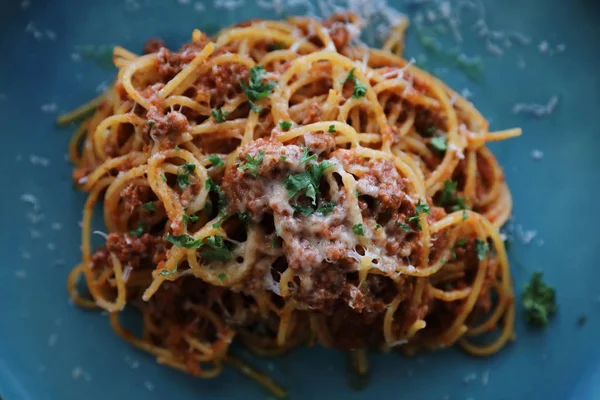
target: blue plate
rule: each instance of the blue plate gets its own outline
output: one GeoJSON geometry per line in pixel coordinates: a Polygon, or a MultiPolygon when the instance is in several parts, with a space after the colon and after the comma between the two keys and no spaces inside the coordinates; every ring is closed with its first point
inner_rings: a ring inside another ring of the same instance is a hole
{"type": "MultiPolygon", "coordinates": [[[[534,270],[544,270],[546,281],[557,288],[560,310],[546,330],[527,329],[519,306],[517,329],[518,340],[491,358],[477,359],[455,350],[421,354],[409,360],[398,355],[373,355],[371,383],[361,391],[350,389],[343,353],[317,348],[299,349],[287,357],[255,361],[289,389],[292,398],[521,399],[600,399],[600,267],[598,190],[600,165],[600,54],[597,44],[600,33],[598,2],[549,0],[498,0],[485,2],[485,25],[477,22],[482,13],[456,0],[450,3],[453,14],[460,8],[462,42],[455,41],[451,31],[436,26],[446,9],[442,1],[397,1],[395,7],[423,20],[424,31],[411,30],[407,52],[458,90],[468,89],[476,106],[489,118],[493,129],[523,126],[524,137],[491,146],[504,168],[514,197],[514,218],[507,228],[517,296],[534,270]],[[469,57],[458,60],[452,46],[469,57]],[[582,315],[588,318],[583,327],[577,323],[582,315]]],[[[81,209],[85,197],[73,189],[65,153],[71,130],[54,127],[56,115],[84,102],[111,81],[114,70],[104,68],[107,45],[118,44],[139,52],[146,38],[159,35],[174,47],[185,42],[196,27],[215,32],[218,27],[249,18],[277,16],[267,0],[166,1],[152,0],[59,1],[5,0],[0,18],[0,118],[4,140],[0,161],[0,179],[2,183],[0,297],[0,394],[7,400],[48,399],[166,399],[267,398],[265,392],[230,369],[214,380],[199,380],[156,364],[152,358],[135,350],[114,335],[105,317],[73,307],[64,289],[67,272],[79,259],[81,209]]],[[[312,12],[310,7],[298,3],[282,10],[288,14],[312,12]]],[[[370,1],[363,11],[376,11],[380,1],[370,1]]]]}

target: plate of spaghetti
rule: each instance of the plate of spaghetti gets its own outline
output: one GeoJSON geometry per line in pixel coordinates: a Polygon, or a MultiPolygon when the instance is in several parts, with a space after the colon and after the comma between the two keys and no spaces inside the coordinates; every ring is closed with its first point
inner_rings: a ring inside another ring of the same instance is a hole
{"type": "MultiPolygon", "coordinates": [[[[600,104],[599,94],[581,86],[546,94],[522,52],[529,49],[534,69],[553,60],[546,79],[556,79],[567,67],[566,54],[583,59],[583,49],[569,43],[575,36],[537,40],[543,29],[528,33],[491,27],[490,8],[517,19],[515,12],[493,2],[311,3],[178,2],[177,7],[126,0],[122,17],[113,16],[108,4],[100,11],[81,5],[45,11],[26,1],[19,5],[17,22],[30,16],[23,41],[34,40],[40,54],[70,54],[70,60],[56,59],[53,84],[43,84],[42,121],[54,117],[55,126],[24,118],[15,122],[14,131],[56,129],[56,136],[28,133],[16,137],[6,161],[16,165],[20,179],[9,191],[25,211],[25,228],[6,238],[8,258],[15,267],[6,273],[7,342],[0,346],[0,395],[10,399],[138,397],[217,398],[355,398],[384,397],[449,398],[592,398],[599,395],[600,351],[594,343],[600,294],[591,283],[600,278],[593,262],[599,255],[589,225],[600,221],[596,212],[584,217],[554,216],[592,207],[590,183],[599,164],[591,152],[598,140],[592,133],[598,122],[585,117],[574,123],[568,112],[578,95],[591,107],[600,104]],[[57,29],[45,25],[56,12],[68,20],[83,12],[128,20],[122,32],[91,46],[80,41],[97,36],[105,23],[57,29]],[[507,98],[528,81],[496,66],[510,59],[529,81],[531,96],[547,95],[541,104],[530,96],[507,107],[507,98]],[[210,25],[211,9],[228,12],[222,23],[210,25]],[[91,70],[104,79],[89,90],[91,74],[73,71],[91,70]],[[478,43],[485,56],[468,53],[478,43]],[[565,138],[566,126],[580,131],[565,138]]],[[[8,112],[23,114],[12,106],[29,101],[34,84],[28,81],[20,92],[10,81],[2,98],[8,112]]],[[[6,183],[14,175],[14,167],[6,166],[6,183]]],[[[5,212],[9,225],[18,218],[5,212]]]]}

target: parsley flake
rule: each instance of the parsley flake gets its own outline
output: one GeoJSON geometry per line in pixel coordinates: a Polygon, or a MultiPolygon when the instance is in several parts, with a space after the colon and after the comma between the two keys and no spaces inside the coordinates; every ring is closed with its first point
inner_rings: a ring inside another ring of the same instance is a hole
{"type": "Polygon", "coordinates": [[[441,152],[445,152],[447,149],[447,139],[444,137],[435,137],[430,140],[429,144],[436,150],[440,151],[441,152]]]}
{"type": "Polygon", "coordinates": [[[214,154],[208,155],[208,157],[209,160],[215,168],[218,168],[224,165],[223,161],[221,159],[218,155],[214,154]]]}
{"type": "Polygon", "coordinates": [[[152,201],[145,203],[142,206],[143,209],[151,213],[156,211],[156,204],[152,201]]]}
{"type": "Polygon", "coordinates": [[[174,235],[169,234],[164,238],[167,242],[171,243],[177,247],[190,248],[199,248],[202,244],[202,239],[195,239],[191,236],[187,234],[178,235],[174,236],[174,235]]]}
{"type": "Polygon", "coordinates": [[[352,229],[354,234],[361,236],[365,236],[365,232],[364,227],[362,223],[358,223],[360,224],[355,224],[352,229]]]}
{"type": "Polygon", "coordinates": [[[556,301],[556,293],[554,289],[546,285],[542,279],[543,274],[540,272],[534,272],[529,283],[525,288],[523,295],[523,303],[528,323],[542,327],[547,326],[549,316],[556,312],[557,308],[556,301]]]}
{"type": "Polygon", "coordinates": [[[161,176],[160,174],[161,178],[163,181],[164,182],[166,183],[167,182],[167,178],[165,174],[161,174],[161,176]]]}
{"type": "Polygon", "coordinates": [[[420,219],[419,214],[430,214],[430,208],[427,202],[423,201],[420,198],[415,209],[415,214],[407,219],[407,222],[412,223],[412,222],[416,222],[418,231],[422,231],[422,227],[420,219]]]}
{"type": "Polygon", "coordinates": [[[262,110],[253,102],[264,98],[271,94],[273,89],[277,83],[276,81],[269,81],[265,83],[262,82],[263,76],[266,72],[262,66],[255,66],[250,69],[250,75],[248,85],[242,82],[240,84],[248,99],[250,107],[254,112],[258,113],[262,110]]]}
{"type": "Polygon", "coordinates": [[[330,126],[329,124],[328,131],[330,133],[336,133],[335,125],[331,124],[330,126]]]}
{"type": "Polygon", "coordinates": [[[141,236],[144,232],[145,228],[145,224],[143,222],[139,222],[136,228],[133,229],[129,231],[130,236],[137,237],[141,236]]]}
{"type": "Polygon", "coordinates": [[[187,162],[178,167],[177,172],[177,183],[181,189],[185,189],[190,183],[189,177],[195,170],[196,166],[192,163],[187,162]]]}
{"type": "Polygon", "coordinates": [[[303,146],[303,154],[300,160],[300,163],[306,163],[310,161],[315,160],[317,157],[317,155],[315,154],[309,156],[309,151],[308,147],[303,146]]]}
{"type": "Polygon", "coordinates": [[[187,225],[188,222],[194,222],[198,220],[200,218],[196,215],[188,215],[184,214],[182,217],[182,221],[184,225],[187,225]]]}
{"type": "Polygon", "coordinates": [[[228,276],[224,273],[220,273],[218,276],[218,278],[220,282],[224,282],[227,277],[228,276]]]}
{"type": "Polygon", "coordinates": [[[354,83],[354,88],[353,92],[352,97],[353,98],[357,99],[365,96],[367,91],[367,90],[366,86],[359,81],[354,74],[355,68],[352,68],[345,79],[342,83],[343,84],[344,84],[349,81],[355,82],[354,83]]]}
{"type": "Polygon", "coordinates": [[[326,160],[318,164],[310,164],[307,171],[300,173],[287,176],[284,181],[284,185],[288,192],[288,197],[290,198],[294,197],[297,193],[303,193],[312,200],[312,204],[316,206],[316,199],[320,180],[325,170],[333,166],[333,163],[326,160]]]}
{"type": "Polygon", "coordinates": [[[159,275],[163,276],[167,276],[172,275],[176,273],[178,268],[178,265],[176,265],[172,270],[168,270],[164,269],[165,270],[160,271],[159,275]]]}
{"type": "Polygon", "coordinates": [[[489,253],[489,246],[487,242],[482,240],[478,237],[475,242],[476,244],[476,248],[477,256],[479,260],[484,260],[482,259],[486,258],[489,253]]]}
{"type": "Polygon", "coordinates": [[[290,121],[281,121],[279,124],[280,128],[285,131],[288,131],[292,126],[292,122],[290,121]]]}
{"type": "Polygon", "coordinates": [[[396,221],[395,224],[397,226],[405,232],[410,232],[412,230],[410,226],[410,225],[396,221]]]}
{"type": "Polygon", "coordinates": [[[202,249],[200,254],[203,259],[207,261],[218,261],[227,262],[232,260],[233,258],[231,250],[227,247],[222,236],[214,235],[216,236],[210,236],[205,239],[205,244],[203,244],[202,249]]]}
{"type": "Polygon", "coordinates": [[[258,177],[257,170],[263,160],[265,155],[265,151],[259,151],[257,155],[253,157],[249,154],[246,155],[246,162],[244,165],[240,165],[237,169],[244,170],[248,170],[253,177],[258,177]]]}
{"type": "Polygon", "coordinates": [[[225,121],[225,117],[230,113],[226,112],[223,112],[221,108],[215,109],[217,108],[215,108],[211,110],[211,112],[212,116],[216,123],[221,123],[225,121]]]}

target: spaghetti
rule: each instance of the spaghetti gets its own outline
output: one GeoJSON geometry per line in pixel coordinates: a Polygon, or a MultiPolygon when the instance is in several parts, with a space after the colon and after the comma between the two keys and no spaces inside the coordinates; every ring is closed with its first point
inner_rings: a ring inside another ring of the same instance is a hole
{"type": "Polygon", "coordinates": [[[407,353],[457,344],[471,354],[483,356],[496,352],[513,337],[514,313],[512,285],[504,246],[498,230],[511,213],[511,198],[501,170],[485,142],[520,136],[519,128],[489,133],[487,122],[470,103],[439,81],[400,57],[407,20],[394,30],[383,51],[353,44],[351,32],[360,31],[361,21],[350,13],[321,21],[297,17],[282,21],[257,20],[224,29],[212,40],[196,29],[191,42],[175,53],[152,41],[147,54],[139,56],[117,46],[113,61],[119,69],[115,84],[98,99],[60,120],[65,123],[95,107],[95,113],[81,124],[69,146],[76,184],[90,195],[85,203],[82,233],[83,261],[69,274],[68,289],[77,305],[102,308],[110,313],[110,323],[119,336],[155,356],[159,362],[200,377],[215,377],[226,363],[238,368],[279,396],[283,389],[232,355],[229,347],[234,340],[260,355],[280,354],[300,345],[315,343],[351,351],[358,371],[367,371],[365,348],[400,349],[407,353]],[[92,209],[102,201],[107,234],[105,247],[92,251],[92,209]],[[120,325],[119,316],[128,303],[141,311],[144,331],[138,337],[120,325]],[[75,290],[79,278],[84,277],[91,299],[75,290]],[[492,339],[483,334],[497,331],[492,339]]]}

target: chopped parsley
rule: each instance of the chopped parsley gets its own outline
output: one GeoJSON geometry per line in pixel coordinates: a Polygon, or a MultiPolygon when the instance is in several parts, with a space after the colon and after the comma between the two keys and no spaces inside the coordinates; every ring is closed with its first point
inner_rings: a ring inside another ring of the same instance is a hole
{"type": "MultiPolygon", "coordinates": [[[[469,208],[466,202],[466,197],[457,195],[457,183],[450,179],[444,181],[444,186],[441,193],[440,204],[442,206],[452,206],[451,209],[453,211],[465,210],[469,208]]],[[[463,217],[464,219],[464,212],[463,217]]]]}
{"type": "Polygon", "coordinates": [[[466,237],[465,239],[464,237],[456,241],[454,247],[460,247],[466,245],[468,241],[466,237]]]}
{"type": "Polygon", "coordinates": [[[358,223],[360,224],[355,224],[352,229],[354,234],[361,236],[365,236],[365,232],[364,227],[362,223],[358,223]]]}
{"type": "Polygon", "coordinates": [[[486,258],[489,253],[489,246],[487,242],[482,240],[478,237],[475,242],[476,246],[476,248],[477,256],[479,260],[484,260],[482,259],[486,258]]]}
{"type": "Polygon", "coordinates": [[[209,177],[206,182],[205,186],[208,191],[217,193],[218,197],[218,203],[220,219],[215,223],[213,224],[213,228],[218,228],[223,220],[228,217],[226,213],[227,203],[227,199],[225,194],[213,180],[209,177]]]}
{"type": "Polygon", "coordinates": [[[291,206],[293,207],[295,211],[300,213],[304,216],[308,216],[313,214],[315,211],[312,207],[308,206],[296,205],[291,206]]]}
{"type": "Polygon", "coordinates": [[[230,113],[226,112],[223,112],[221,108],[215,109],[217,108],[213,108],[211,111],[212,116],[216,123],[221,123],[225,121],[225,117],[230,113]]]}
{"type": "Polygon", "coordinates": [[[328,130],[329,133],[336,133],[335,125],[331,124],[333,125],[329,125],[328,130]]]}
{"type": "Polygon", "coordinates": [[[196,166],[192,163],[187,162],[178,167],[177,172],[177,183],[181,189],[185,189],[190,183],[189,177],[195,170],[196,166]]]}
{"type": "Polygon", "coordinates": [[[355,196],[358,198],[360,194],[358,189],[355,189],[355,196]]]}
{"type": "Polygon", "coordinates": [[[231,261],[233,258],[231,250],[227,247],[224,240],[222,236],[214,235],[216,236],[210,236],[206,238],[201,250],[201,256],[204,260],[209,261],[220,261],[224,262],[231,261]]]}
{"type": "Polygon", "coordinates": [[[262,66],[255,66],[250,69],[250,75],[248,85],[242,82],[240,84],[248,99],[251,110],[258,113],[262,110],[253,102],[263,99],[271,94],[273,89],[277,83],[276,81],[269,81],[265,83],[262,82],[263,76],[266,72],[262,66]]]}
{"type": "Polygon", "coordinates": [[[250,213],[247,212],[237,213],[239,220],[247,227],[249,225],[251,217],[250,213]]]}
{"type": "Polygon", "coordinates": [[[286,161],[287,157],[283,155],[281,157],[281,161],[284,162],[286,161]]]}
{"type": "Polygon", "coordinates": [[[220,273],[218,276],[219,281],[222,282],[227,278],[227,275],[224,273],[220,273]]]}
{"type": "Polygon", "coordinates": [[[317,157],[317,155],[315,154],[309,156],[309,151],[308,147],[303,146],[303,154],[300,160],[300,163],[306,163],[310,161],[315,160],[317,157]]]}
{"type": "Polygon", "coordinates": [[[418,231],[422,231],[422,227],[420,219],[419,214],[430,214],[430,208],[427,202],[423,201],[420,198],[415,209],[415,214],[407,219],[407,222],[412,223],[412,222],[416,222],[418,231]]]}
{"type": "Polygon", "coordinates": [[[177,145],[174,147],[174,150],[178,151],[182,149],[177,145]]]}
{"type": "Polygon", "coordinates": [[[155,121],[153,120],[148,120],[147,124],[150,130],[152,129],[155,124],[155,121]]]}
{"type": "Polygon", "coordinates": [[[430,140],[429,144],[436,150],[440,151],[441,152],[445,152],[447,149],[447,139],[444,137],[435,137],[430,140]]]}
{"type": "Polygon", "coordinates": [[[200,253],[202,258],[207,261],[230,261],[233,259],[231,251],[227,246],[222,236],[214,235],[216,236],[210,236],[204,239],[194,239],[191,235],[186,234],[174,236],[169,234],[164,239],[178,247],[188,248],[201,249],[200,253]]]}
{"type": "Polygon", "coordinates": [[[166,241],[178,247],[189,248],[187,249],[194,248],[199,248],[202,244],[202,239],[195,239],[191,236],[187,234],[178,235],[174,236],[175,235],[168,234],[165,238],[166,241]]]}
{"type": "Polygon", "coordinates": [[[167,276],[172,275],[176,273],[178,268],[178,265],[176,265],[172,270],[168,270],[164,269],[165,270],[160,271],[159,275],[163,276],[167,276]]]}
{"type": "Polygon", "coordinates": [[[320,205],[317,209],[317,213],[319,213],[325,215],[330,214],[328,213],[332,212],[335,207],[335,203],[334,202],[330,202],[320,205]]]}
{"type": "Polygon", "coordinates": [[[246,155],[246,162],[244,165],[240,165],[237,169],[244,170],[248,170],[253,177],[257,177],[258,175],[257,170],[263,160],[265,155],[265,151],[259,151],[257,155],[253,157],[249,154],[246,155]]]}
{"type": "Polygon", "coordinates": [[[294,210],[300,213],[304,216],[308,216],[314,214],[315,212],[320,214],[325,215],[329,214],[335,207],[335,202],[330,202],[321,205],[315,210],[314,208],[309,206],[293,205],[294,210]]]}
{"type": "Polygon", "coordinates": [[[303,193],[312,200],[312,204],[316,206],[316,199],[320,180],[325,170],[333,166],[333,163],[326,160],[318,164],[313,163],[308,166],[308,171],[287,176],[284,181],[284,185],[288,192],[288,197],[290,198],[294,197],[297,193],[303,193]]]}
{"type": "Polygon", "coordinates": [[[375,232],[376,231],[382,228],[383,227],[379,224],[376,224],[375,228],[375,232]]]}
{"type": "Polygon", "coordinates": [[[143,209],[151,213],[156,211],[156,204],[152,201],[145,203],[142,206],[143,209]]]}
{"type": "Polygon", "coordinates": [[[396,221],[395,224],[397,226],[405,232],[410,232],[412,230],[410,226],[410,225],[396,221]]]}
{"type": "Polygon", "coordinates": [[[188,215],[184,214],[182,217],[182,221],[184,225],[187,225],[188,222],[194,222],[198,220],[200,218],[196,215],[188,215]]]}
{"type": "Polygon", "coordinates": [[[218,155],[214,154],[208,155],[208,157],[209,160],[215,168],[218,168],[224,165],[223,161],[221,159],[218,155]]]}
{"type": "Polygon", "coordinates": [[[143,234],[145,229],[145,225],[143,222],[139,222],[136,228],[133,229],[129,231],[130,236],[138,237],[142,235],[143,234]]]}
{"type": "Polygon", "coordinates": [[[462,214],[462,219],[463,221],[467,220],[469,216],[466,210],[463,209],[462,214]]]}
{"type": "Polygon", "coordinates": [[[292,122],[290,121],[281,121],[279,124],[280,128],[285,131],[287,131],[291,128],[292,124],[292,122]]]}
{"type": "Polygon", "coordinates": [[[167,182],[167,178],[165,174],[162,174],[160,175],[162,180],[166,183],[167,182]]]}
{"type": "Polygon", "coordinates": [[[557,308],[556,301],[556,294],[554,289],[546,285],[542,279],[543,274],[540,272],[534,272],[529,283],[526,286],[523,295],[523,304],[526,314],[527,323],[543,327],[547,325],[549,316],[556,312],[557,308]]]}
{"type": "Polygon", "coordinates": [[[365,96],[367,91],[367,90],[366,86],[359,81],[354,74],[355,68],[352,68],[345,79],[342,83],[343,84],[344,84],[349,81],[355,82],[354,83],[354,88],[353,92],[352,97],[353,98],[357,99],[365,96]]]}

